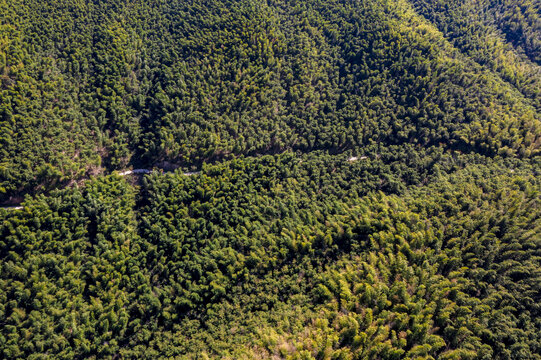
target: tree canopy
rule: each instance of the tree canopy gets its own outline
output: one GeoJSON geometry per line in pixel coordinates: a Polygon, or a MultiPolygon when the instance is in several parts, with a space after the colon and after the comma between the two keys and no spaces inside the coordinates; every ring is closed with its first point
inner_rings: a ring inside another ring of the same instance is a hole
{"type": "Polygon", "coordinates": [[[315,0],[183,1],[0,0],[0,205],[20,204],[20,208],[0,207],[0,357],[8,359],[458,359],[541,359],[541,21],[538,1],[315,0]]]}

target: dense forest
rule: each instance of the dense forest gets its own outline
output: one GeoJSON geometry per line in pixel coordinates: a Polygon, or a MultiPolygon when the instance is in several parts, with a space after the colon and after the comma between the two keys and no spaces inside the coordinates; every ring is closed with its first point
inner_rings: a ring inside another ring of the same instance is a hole
{"type": "Polygon", "coordinates": [[[518,11],[505,3],[475,10],[466,5],[440,10],[437,2],[373,1],[93,1],[25,1],[3,0],[0,4],[1,137],[0,202],[28,192],[42,192],[82,178],[131,166],[193,166],[248,155],[276,154],[289,150],[305,152],[320,150],[339,152],[375,144],[393,145],[412,144],[493,155],[528,157],[538,154],[541,141],[541,73],[539,59],[539,5],[524,3],[518,11]]]}
{"type": "Polygon", "coordinates": [[[530,0],[265,0],[233,1],[129,0],[0,0],[0,205],[0,286],[0,357],[8,359],[206,359],[541,359],[541,3],[530,0]],[[152,173],[124,176],[123,171],[135,168],[153,169],[152,173]]]}

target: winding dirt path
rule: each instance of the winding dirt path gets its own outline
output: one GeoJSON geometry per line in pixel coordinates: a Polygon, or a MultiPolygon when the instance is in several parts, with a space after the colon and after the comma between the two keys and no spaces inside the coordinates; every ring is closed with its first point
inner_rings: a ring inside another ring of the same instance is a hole
{"type": "MultiPolygon", "coordinates": [[[[141,175],[150,174],[154,172],[154,170],[148,169],[134,169],[130,170],[126,170],[118,173],[119,176],[137,175],[141,175]]],[[[14,206],[0,206],[0,209],[9,210],[21,210],[25,207],[17,205],[12,205],[14,206]]],[[[182,174],[186,176],[191,176],[196,175],[200,173],[200,171],[195,171],[193,172],[186,172],[182,174]]],[[[170,171],[158,170],[164,173],[168,173],[173,171],[170,171]]]]}
{"type": "MultiPolygon", "coordinates": [[[[141,175],[150,174],[156,171],[156,172],[169,173],[175,170],[169,170],[159,169],[155,170],[149,169],[132,169],[130,170],[125,170],[117,173],[120,176],[137,175],[141,175]]],[[[24,207],[17,204],[16,205],[6,206],[0,206],[0,209],[11,210],[20,210],[24,207]]],[[[359,157],[355,156],[347,159],[348,162],[355,162],[355,161],[368,159],[368,156],[361,156],[359,157]]],[[[183,175],[186,176],[191,176],[196,175],[200,173],[200,171],[195,171],[191,172],[184,172],[183,175]]],[[[102,176],[104,175],[99,175],[102,176]]]]}

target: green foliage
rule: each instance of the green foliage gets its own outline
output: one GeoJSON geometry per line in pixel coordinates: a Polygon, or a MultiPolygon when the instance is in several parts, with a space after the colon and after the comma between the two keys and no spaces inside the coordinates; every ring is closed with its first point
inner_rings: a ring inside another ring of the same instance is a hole
{"type": "Polygon", "coordinates": [[[515,9],[510,2],[490,2],[484,18],[484,1],[446,7],[438,2],[413,1],[415,7],[403,0],[383,1],[214,1],[192,2],[170,1],[1,1],[0,12],[5,20],[0,27],[0,129],[0,202],[28,191],[43,191],[73,180],[132,165],[159,166],[166,164],[189,166],[245,155],[268,154],[290,150],[358,150],[375,143],[388,145],[415,144],[425,146],[442,144],[445,148],[491,155],[529,157],[539,153],[540,119],[540,65],[537,61],[540,35],[537,6],[524,1],[515,9]],[[415,13],[415,9],[433,21],[434,25],[415,13]]]}
{"type": "Polygon", "coordinates": [[[541,28],[539,15],[541,10],[539,3],[530,1],[500,1],[486,0],[474,2],[413,0],[416,10],[433,22],[449,41],[463,53],[488,70],[493,72],[517,88],[537,109],[541,109],[541,72],[541,46],[540,35],[541,28]]]}
{"type": "Polygon", "coordinates": [[[541,359],[541,167],[539,3],[529,1],[324,0],[176,1],[0,0],[0,203],[21,203],[22,209],[0,208],[0,357],[8,359],[103,359],[214,358],[237,359],[541,359]],[[132,167],[154,169],[149,175],[122,177],[112,170],[132,167]]]}
{"type": "Polygon", "coordinates": [[[86,357],[153,358],[205,353],[212,357],[251,358],[277,356],[288,358],[536,358],[541,346],[539,335],[540,232],[539,179],[531,174],[540,170],[538,163],[513,160],[491,161],[458,155],[451,161],[472,163],[463,169],[430,178],[427,186],[413,187],[397,196],[374,192],[382,182],[362,181],[362,169],[372,166],[318,154],[298,156],[286,154],[205,166],[199,175],[153,174],[144,178],[138,201],[133,187],[114,175],[89,182],[81,189],[64,190],[47,197],[28,198],[22,211],[3,211],[0,232],[2,243],[1,294],[2,299],[0,348],[7,359],[52,354],[57,358],[86,357]],[[365,191],[340,186],[341,182],[363,182],[365,191]]]}

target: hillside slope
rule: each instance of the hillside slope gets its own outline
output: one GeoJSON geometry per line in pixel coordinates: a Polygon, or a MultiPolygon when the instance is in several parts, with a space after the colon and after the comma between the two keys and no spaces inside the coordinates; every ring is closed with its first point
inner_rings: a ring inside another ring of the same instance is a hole
{"type": "Polygon", "coordinates": [[[536,1],[314,0],[223,1],[135,0],[0,0],[0,204],[18,206],[0,209],[0,357],[8,359],[518,359],[541,359],[541,82],[539,5],[536,1]]]}
{"type": "Polygon", "coordinates": [[[471,164],[449,175],[434,176],[426,186],[414,187],[398,196],[373,191],[390,176],[371,160],[353,165],[317,155],[299,158],[291,154],[205,167],[200,175],[154,174],[147,177],[139,194],[122,177],[110,176],[91,181],[83,189],[71,189],[26,200],[23,211],[0,211],[1,269],[0,348],[5,358],[51,357],[60,358],[198,358],[202,353],[214,358],[317,358],[538,359],[541,348],[540,300],[540,164],[469,158],[445,159],[455,164],[465,160],[471,164]]]}
{"type": "Polygon", "coordinates": [[[434,145],[491,155],[528,157],[539,153],[540,136],[539,91],[540,68],[536,58],[539,15],[531,5],[522,38],[498,36],[482,50],[474,49],[493,37],[481,19],[471,22],[481,29],[463,30],[461,23],[450,24],[448,19],[470,22],[470,9],[444,12],[434,3],[415,1],[416,7],[404,1],[251,1],[247,2],[215,1],[192,2],[168,1],[143,2],[25,1],[3,0],[0,7],[4,21],[1,27],[1,127],[0,196],[4,199],[29,191],[42,191],[76,179],[129,166],[152,167],[164,162],[186,166],[238,156],[297,150],[331,149],[336,152],[360,148],[374,143],[434,145]]]}

